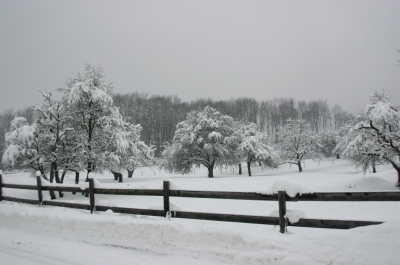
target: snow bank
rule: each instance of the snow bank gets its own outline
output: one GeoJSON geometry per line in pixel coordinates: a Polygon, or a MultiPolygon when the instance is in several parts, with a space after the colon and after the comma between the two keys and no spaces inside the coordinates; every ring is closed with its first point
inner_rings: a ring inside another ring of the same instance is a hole
{"type": "MultiPolygon", "coordinates": [[[[360,180],[354,181],[354,183],[352,187],[357,189],[358,190],[368,190],[366,191],[372,190],[370,191],[379,190],[390,190],[394,188],[396,186],[391,182],[387,181],[379,177],[375,177],[371,176],[372,177],[366,177],[360,180]]],[[[351,185],[347,186],[351,188],[351,185]]]]}
{"type": "Polygon", "coordinates": [[[273,184],[270,190],[260,192],[263,194],[277,194],[279,190],[280,191],[285,191],[287,195],[291,196],[289,197],[294,197],[298,194],[302,195],[303,194],[313,193],[314,189],[302,186],[296,183],[286,179],[282,178],[277,180],[276,180],[273,184]]]}

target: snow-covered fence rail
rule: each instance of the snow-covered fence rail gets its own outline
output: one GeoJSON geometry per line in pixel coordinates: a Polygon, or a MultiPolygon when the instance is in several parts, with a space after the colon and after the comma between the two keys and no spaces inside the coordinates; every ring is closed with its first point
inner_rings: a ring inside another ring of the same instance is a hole
{"type": "Polygon", "coordinates": [[[200,191],[186,190],[170,190],[170,181],[164,181],[163,185],[163,189],[119,189],[95,188],[95,179],[89,179],[89,187],[85,189],[79,187],[57,186],[41,186],[41,177],[37,177],[37,185],[3,184],[2,179],[0,174],[0,201],[3,200],[33,204],[65,207],[95,211],[106,211],[110,209],[114,212],[119,213],[170,217],[175,218],[198,219],[202,220],[223,221],[249,223],[273,225],[279,225],[283,234],[287,226],[346,229],[362,226],[378,224],[383,222],[340,220],[312,219],[301,218],[298,222],[292,223],[285,217],[286,213],[286,201],[400,201],[400,192],[358,192],[332,193],[326,192],[322,193],[298,194],[293,197],[288,196],[284,191],[279,191],[278,194],[265,194],[253,192],[200,191]],[[216,199],[247,200],[255,200],[278,201],[279,209],[279,217],[267,216],[258,216],[223,214],[180,211],[170,210],[169,197],[182,197],[216,199]],[[164,201],[164,210],[145,209],[141,209],[95,205],[95,194],[124,195],[157,196],[163,197],[164,201]],[[51,200],[43,201],[42,191],[85,192],[89,193],[89,204],[71,203],[51,200]],[[38,190],[38,200],[26,199],[2,196],[2,188],[38,190]]]}

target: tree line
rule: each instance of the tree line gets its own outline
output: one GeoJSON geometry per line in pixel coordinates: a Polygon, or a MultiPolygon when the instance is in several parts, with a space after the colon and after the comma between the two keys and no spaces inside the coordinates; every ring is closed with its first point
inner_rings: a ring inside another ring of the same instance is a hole
{"type": "Polygon", "coordinates": [[[315,129],[315,123],[301,119],[287,119],[276,131],[276,142],[268,141],[266,133],[258,129],[256,124],[233,119],[230,115],[225,115],[207,105],[204,110],[190,112],[185,120],[178,124],[171,144],[167,145],[162,155],[160,167],[168,171],[188,174],[194,167],[205,166],[208,170],[208,177],[213,178],[213,170],[217,167],[239,165],[239,175],[242,161],[247,162],[249,176],[251,176],[251,165],[258,164],[270,167],[276,167],[282,164],[296,164],[300,173],[302,170],[302,160],[311,159],[317,161],[323,158],[326,154],[325,150],[330,148],[339,159],[341,154],[364,172],[371,168],[374,174],[376,170],[376,165],[391,164],[397,173],[397,186],[400,186],[400,108],[391,104],[389,94],[383,91],[382,93],[376,92],[370,97],[370,104],[366,105],[364,110],[355,115],[344,125],[338,129],[315,129]]]}
{"type": "Polygon", "coordinates": [[[32,109],[26,108],[14,113],[8,109],[1,116],[1,137],[3,148],[2,167],[14,167],[19,165],[41,174],[44,178],[61,183],[68,172],[75,172],[78,180],[80,171],[93,172],[111,171],[115,177],[122,177],[122,172],[128,172],[128,177],[132,177],[133,172],[137,166],[157,165],[170,172],[189,173],[196,166],[205,166],[208,170],[208,176],[212,178],[215,167],[238,166],[241,175],[241,163],[246,162],[249,176],[251,176],[251,166],[257,164],[272,168],[287,163],[297,165],[299,172],[303,171],[301,162],[306,159],[318,160],[324,157],[334,155],[338,158],[342,155],[364,171],[370,168],[375,172],[378,164],[391,164],[397,172],[400,184],[400,107],[391,105],[389,93],[384,92],[371,94],[371,102],[355,116],[350,114],[337,105],[331,107],[326,100],[297,101],[291,98],[279,98],[260,102],[250,98],[241,98],[226,100],[199,99],[191,102],[183,102],[178,96],[162,96],[136,92],[125,94],[112,93],[112,84],[105,82],[102,69],[87,65],[84,72],[68,80],[65,88],[56,89],[62,99],[54,100],[52,92],[42,91],[43,102],[32,109]]]}
{"type": "MultiPolygon", "coordinates": [[[[295,120],[302,119],[308,122],[313,130],[317,132],[328,129],[337,130],[352,118],[352,114],[344,110],[338,105],[330,106],[327,101],[322,99],[306,101],[301,100],[297,101],[292,98],[277,98],[269,100],[258,101],[253,98],[234,98],[227,100],[198,99],[190,102],[182,101],[177,95],[151,95],[147,93],[133,92],[131,93],[112,93],[113,104],[118,107],[120,113],[125,121],[142,125],[141,140],[147,144],[155,147],[155,156],[160,157],[162,153],[164,144],[172,141],[177,124],[185,119],[188,112],[202,110],[207,106],[214,108],[226,115],[246,123],[250,122],[256,124],[259,130],[266,133],[269,142],[276,142],[277,129],[289,119],[295,120]]],[[[25,117],[28,123],[33,123],[34,105],[15,111],[9,109],[0,114],[0,156],[5,149],[5,133],[10,131],[11,121],[14,117],[25,117]]]]}
{"type": "Polygon", "coordinates": [[[155,148],[155,156],[160,157],[162,153],[164,144],[172,141],[176,128],[177,124],[186,119],[186,115],[190,112],[203,110],[207,106],[214,108],[222,113],[245,123],[252,123],[256,124],[259,130],[266,133],[269,142],[272,143],[278,141],[276,137],[278,128],[283,125],[289,119],[295,120],[300,119],[304,120],[311,125],[313,131],[318,132],[329,129],[336,130],[351,119],[353,115],[338,105],[330,106],[327,101],[322,99],[306,101],[301,100],[297,101],[292,98],[277,98],[269,100],[258,101],[253,98],[240,98],[225,100],[199,99],[189,102],[185,102],[175,95],[163,96],[165,95],[152,95],[145,93],[134,92],[125,94],[117,93],[112,94],[115,105],[119,107],[121,114],[130,122],[141,125],[143,129],[142,131],[141,138],[147,145],[153,145],[155,148]]]}

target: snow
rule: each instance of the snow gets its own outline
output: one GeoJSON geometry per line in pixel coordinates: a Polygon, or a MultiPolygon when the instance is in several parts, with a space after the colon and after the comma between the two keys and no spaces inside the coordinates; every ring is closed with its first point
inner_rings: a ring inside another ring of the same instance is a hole
{"type": "Polygon", "coordinates": [[[2,163],[6,163],[5,164],[9,163],[13,165],[15,164],[16,158],[19,155],[20,151],[20,146],[16,145],[10,144],[6,150],[4,152],[2,158],[2,163]]]}
{"type": "Polygon", "coordinates": [[[300,195],[304,194],[313,193],[314,190],[311,188],[305,187],[298,184],[294,182],[284,178],[282,178],[277,180],[273,183],[272,188],[268,191],[262,192],[260,193],[267,194],[278,194],[278,191],[285,191],[287,195],[291,196],[289,197],[294,197],[298,194],[300,195]]]}
{"type": "MultiPolygon", "coordinates": [[[[0,202],[0,264],[167,264],[244,264],[248,265],[259,264],[397,264],[400,232],[400,202],[287,202],[287,217],[292,224],[299,218],[310,218],[327,219],[384,221],[384,224],[345,230],[288,227],[288,233],[280,234],[277,226],[182,219],[173,219],[174,211],[186,211],[269,216],[278,206],[277,201],[252,201],[170,197],[171,219],[147,216],[119,214],[111,211],[90,213],[90,211],[48,206],[41,207],[4,201],[0,202]]],[[[396,190],[396,173],[390,165],[379,166],[376,174],[358,172],[351,163],[340,160],[325,159],[319,163],[307,160],[303,172],[299,173],[296,167],[280,166],[278,170],[253,167],[251,177],[246,176],[246,168],[240,177],[229,168],[215,171],[215,178],[208,179],[206,169],[196,168],[196,174],[182,175],[174,174],[167,176],[169,180],[190,190],[239,191],[255,192],[262,189],[271,191],[283,187],[288,193],[323,192],[338,192],[396,190]]],[[[136,169],[132,179],[124,178],[124,183],[117,183],[110,173],[94,174],[94,178],[106,187],[137,188],[145,186],[151,189],[161,187],[165,172],[145,167],[136,169]]],[[[96,204],[101,205],[138,208],[162,209],[163,197],[147,196],[96,195],[96,204]]],[[[26,173],[4,174],[2,182],[35,185],[37,181],[26,173]]],[[[3,189],[3,196],[37,199],[37,190],[3,189]]],[[[56,200],[88,204],[89,199],[79,194],[64,193],[64,197],[56,200]]],[[[75,174],[65,176],[65,185],[74,186],[75,174]]],[[[81,174],[81,183],[85,180],[86,174],[81,174]]]]}
{"type": "Polygon", "coordinates": [[[85,211],[52,207],[38,207],[2,201],[0,209],[0,253],[0,264],[16,264],[22,260],[30,261],[29,264],[44,264],[58,260],[64,264],[173,264],[255,264],[396,264],[399,243],[396,237],[400,232],[400,221],[392,221],[381,225],[340,231],[317,229],[283,235],[271,226],[253,225],[238,225],[227,223],[158,218],[122,215],[111,213],[96,213],[91,215],[85,211]]]}
{"type": "MultiPolygon", "coordinates": [[[[289,222],[293,224],[298,222],[301,218],[305,218],[306,217],[306,213],[304,211],[296,210],[292,210],[286,209],[286,213],[285,213],[284,217],[289,219],[289,222]]],[[[279,217],[279,210],[273,210],[269,215],[269,216],[274,217],[279,217]]]]}
{"type": "Polygon", "coordinates": [[[84,190],[88,188],[89,188],[89,183],[87,182],[83,182],[79,184],[78,184],[81,189],[84,190]]]}
{"type": "Polygon", "coordinates": [[[210,140],[217,141],[221,139],[222,137],[221,133],[214,131],[210,133],[209,132],[208,139],[210,140]]]}

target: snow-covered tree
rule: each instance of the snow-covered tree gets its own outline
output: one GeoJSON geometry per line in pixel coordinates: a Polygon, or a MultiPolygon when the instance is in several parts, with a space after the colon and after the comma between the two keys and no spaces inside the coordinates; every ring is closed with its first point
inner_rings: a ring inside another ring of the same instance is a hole
{"type": "Polygon", "coordinates": [[[144,141],[138,141],[136,144],[135,148],[134,148],[130,150],[131,154],[127,157],[128,159],[126,169],[128,172],[128,178],[132,177],[134,171],[137,167],[150,166],[154,164],[153,160],[154,158],[154,153],[155,149],[151,146],[146,145],[144,141]]]}
{"type": "Polygon", "coordinates": [[[24,117],[15,117],[11,122],[10,132],[5,134],[6,148],[3,154],[2,159],[2,163],[6,165],[13,166],[15,165],[18,159],[22,160],[22,165],[26,166],[34,171],[40,171],[45,178],[45,168],[44,157],[41,144],[42,141],[39,138],[40,135],[38,133],[36,124],[29,125],[24,117]]]}
{"type": "Polygon", "coordinates": [[[60,89],[64,94],[64,98],[71,113],[74,123],[75,132],[79,136],[79,140],[83,150],[81,159],[84,161],[88,173],[95,170],[100,171],[105,170],[102,166],[107,164],[105,160],[106,156],[104,152],[108,149],[111,143],[105,139],[109,139],[105,134],[107,126],[106,125],[111,123],[117,127],[123,121],[117,108],[113,105],[113,101],[111,96],[112,84],[106,84],[103,80],[104,77],[102,69],[94,67],[90,65],[86,65],[84,73],[68,80],[66,89],[60,89]]]}
{"type": "Polygon", "coordinates": [[[104,153],[106,157],[105,161],[107,161],[107,166],[117,179],[118,176],[122,176],[122,171],[128,170],[128,178],[131,178],[134,171],[138,166],[148,166],[153,157],[154,150],[146,145],[143,141],[140,141],[140,133],[142,129],[140,125],[135,125],[125,122],[120,121],[120,124],[110,124],[105,126],[105,135],[108,135],[108,140],[110,143],[108,150],[104,153]]]}
{"type": "Polygon", "coordinates": [[[278,155],[276,151],[271,147],[266,144],[267,138],[267,134],[257,131],[257,125],[253,123],[245,125],[239,130],[236,131],[240,133],[240,138],[239,151],[242,157],[246,160],[247,164],[248,171],[248,175],[251,176],[251,165],[254,163],[260,163],[266,166],[271,167],[276,167],[278,163],[278,155]]]}
{"type": "Polygon", "coordinates": [[[321,146],[317,143],[320,137],[316,133],[312,131],[309,124],[303,120],[287,120],[286,125],[280,127],[277,134],[278,142],[278,147],[280,158],[280,164],[286,164],[284,163],[295,164],[298,166],[299,172],[302,172],[301,160],[305,159],[310,159],[317,160],[321,159],[323,155],[321,151],[321,146]]]}
{"type": "Polygon", "coordinates": [[[213,178],[213,168],[226,164],[231,153],[236,151],[238,142],[233,139],[234,129],[234,124],[233,120],[230,116],[224,115],[212,108],[208,106],[202,111],[189,113],[186,120],[179,123],[175,132],[172,144],[167,146],[163,153],[163,161],[161,167],[171,172],[173,171],[185,174],[189,173],[194,165],[198,166],[203,165],[208,169],[208,177],[213,178]]]}
{"type": "Polygon", "coordinates": [[[371,167],[373,173],[376,173],[376,166],[384,162],[380,157],[381,156],[375,153],[375,144],[368,138],[364,134],[360,134],[356,129],[350,128],[347,136],[350,140],[346,146],[342,153],[348,160],[356,165],[356,168],[361,168],[364,173],[371,167]]]}
{"type": "Polygon", "coordinates": [[[325,156],[329,156],[334,155],[336,156],[336,159],[340,159],[340,156],[342,152],[343,152],[345,148],[346,147],[342,145],[342,138],[345,142],[347,138],[344,138],[344,134],[346,134],[345,126],[337,130],[333,130],[327,129],[320,131],[319,135],[320,137],[319,142],[321,146],[322,150],[325,154],[325,156]]]}
{"type": "Polygon", "coordinates": [[[63,100],[54,100],[52,97],[52,92],[47,92],[47,91],[42,93],[44,103],[35,107],[34,114],[35,112],[34,119],[37,131],[40,136],[42,148],[42,152],[44,157],[44,163],[49,163],[48,167],[50,168],[50,182],[53,182],[55,178],[57,183],[62,183],[69,166],[69,161],[75,154],[69,152],[65,153],[68,150],[62,147],[66,144],[65,139],[68,139],[67,135],[75,132],[71,126],[70,121],[71,121],[70,112],[67,106],[63,100]],[[62,176],[60,180],[59,171],[62,167],[63,171],[62,176]]]}
{"type": "Polygon", "coordinates": [[[358,160],[369,158],[373,161],[378,161],[391,164],[397,172],[397,186],[400,186],[400,112],[399,107],[392,106],[390,102],[390,95],[385,92],[380,93],[376,92],[370,98],[371,104],[365,106],[364,110],[354,121],[354,125],[349,133],[353,135],[352,139],[348,144],[345,151],[346,155],[351,157],[358,156],[358,160]]]}

